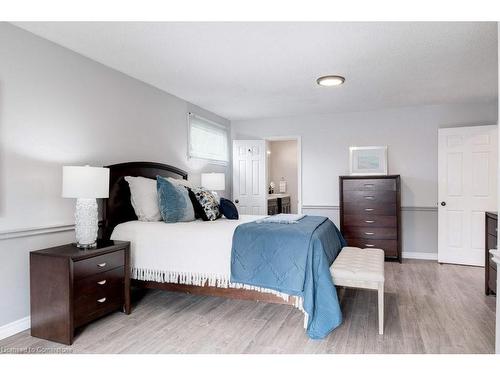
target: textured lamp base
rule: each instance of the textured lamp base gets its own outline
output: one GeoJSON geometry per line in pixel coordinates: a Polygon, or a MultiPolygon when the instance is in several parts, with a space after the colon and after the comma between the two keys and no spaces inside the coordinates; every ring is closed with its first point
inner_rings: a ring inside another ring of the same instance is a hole
{"type": "Polygon", "coordinates": [[[83,249],[95,248],[97,243],[98,223],[98,212],[96,199],[86,199],[78,198],[76,204],[75,219],[76,247],[83,249]]]}

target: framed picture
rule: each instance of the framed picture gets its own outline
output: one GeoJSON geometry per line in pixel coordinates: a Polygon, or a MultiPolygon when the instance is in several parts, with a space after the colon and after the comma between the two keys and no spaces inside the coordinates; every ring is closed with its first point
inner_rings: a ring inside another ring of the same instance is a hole
{"type": "Polygon", "coordinates": [[[356,147],[353,146],[349,147],[350,155],[350,175],[388,175],[387,156],[387,146],[374,146],[356,147]]]}

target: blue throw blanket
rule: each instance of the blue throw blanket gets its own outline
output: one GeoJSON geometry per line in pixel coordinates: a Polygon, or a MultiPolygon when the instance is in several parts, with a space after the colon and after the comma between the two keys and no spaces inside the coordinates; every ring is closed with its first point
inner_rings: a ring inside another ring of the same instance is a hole
{"type": "Polygon", "coordinates": [[[271,289],[303,298],[303,307],[308,315],[307,333],[311,338],[320,339],[325,337],[343,321],[335,287],[328,269],[346,242],[334,224],[327,217],[313,216],[306,216],[295,224],[261,223],[251,222],[240,225],[236,228],[233,238],[231,264],[231,282],[252,285],[271,289]]]}

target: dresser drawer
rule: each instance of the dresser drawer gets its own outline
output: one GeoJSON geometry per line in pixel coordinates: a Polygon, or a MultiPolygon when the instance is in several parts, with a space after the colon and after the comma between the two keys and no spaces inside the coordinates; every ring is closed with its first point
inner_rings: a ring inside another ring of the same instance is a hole
{"type": "Polygon", "coordinates": [[[74,321],[75,327],[81,326],[81,325],[96,319],[112,311],[119,309],[124,303],[124,287],[122,283],[117,283],[95,291],[95,292],[81,297],[75,300],[74,305],[74,321]]]}
{"type": "Polygon", "coordinates": [[[495,261],[493,261],[493,255],[488,253],[488,258],[489,262],[486,265],[487,268],[489,263],[490,270],[492,267],[495,270],[497,270],[497,265],[495,261]]]}
{"type": "Polygon", "coordinates": [[[343,191],[343,199],[345,203],[354,202],[358,202],[377,203],[397,203],[397,197],[396,192],[388,191],[343,191]]]}
{"type": "Polygon", "coordinates": [[[371,227],[397,227],[397,217],[393,216],[381,215],[360,214],[358,215],[344,215],[343,220],[343,225],[346,226],[371,227]]]}
{"type": "Polygon", "coordinates": [[[343,179],[343,190],[353,190],[374,191],[378,191],[382,190],[389,191],[397,191],[396,180],[394,179],[343,179]]]}
{"type": "Polygon", "coordinates": [[[489,279],[488,281],[489,287],[496,295],[497,291],[497,270],[490,267],[489,270],[489,279]]]}
{"type": "Polygon", "coordinates": [[[379,239],[397,239],[397,228],[385,227],[362,227],[348,226],[344,226],[343,230],[343,234],[345,238],[379,239]]]}
{"type": "Polygon", "coordinates": [[[290,197],[282,197],[284,198],[280,198],[282,204],[290,204],[290,197]]]}
{"type": "Polygon", "coordinates": [[[487,240],[487,250],[497,249],[497,237],[493,235],[489,234],[488,233],[487,240]]]}
{"type": "Polygon", "coordinates": [[[94,295],[99,292],[118,285],[123,285],[125,272],[123,267],[119,267],[105,272],[100,273],[81,279],[75,281],[74,294],[76,297],[78,299],[88,295],[94,295]]]}
{"type": "Polygon", "coordinates": [[[488,234],[490,234],[496,236],[497,236],[497,220],[492,219],[490,218],[486,218],[487,222],[488,234]]]}
{"type": "Polygon", "coordinates": [[[76,261],[74,264],[74,276],[75,280],[87,277],[95,274],[100,273],[125,265],[125,255],[124,250],[120,250],[107,254],[87,259],[76,261]]]}
{"type": "Polygon", "coordinates": [[[397,211],[396,203],[384,203],[376,202],[361,201],[357,202],[345,202],[343,205],[343,215],[363,215],[367,214],[374,215],[396,215],[397,211]]]}
{"type": "Polygon", "coordinates": [[[378,248],[384,250],[386,257],[398,257],[397,247],[398,249],[398,244],[397,240],[384,240],[362,239],[352,239],[348,238],[350,239],[346,239],[348,246],[363,248],[378,248]]]}

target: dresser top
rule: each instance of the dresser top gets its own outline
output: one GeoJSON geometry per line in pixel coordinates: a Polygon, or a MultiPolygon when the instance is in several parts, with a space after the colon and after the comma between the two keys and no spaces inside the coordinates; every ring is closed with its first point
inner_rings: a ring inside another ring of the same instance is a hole
{"type": "Polygon", "coordinates": [[[77,248],[75,244],[67,244],[35,251],[32,251],[31,254],[50,256],[59,257],[70,258],[75,261],[102,255],[122,249],[128,246],[131,243],[127,241],[101,240],[97,240],[97,248],[87,249],[83,249],[77,248]]]}
{"type": "Polygon", "coordinates": [[[340,179],[391,179],[398,178],[401,176],[399,175],[342,175],[344,176],[339,176],[340,179]]]}

